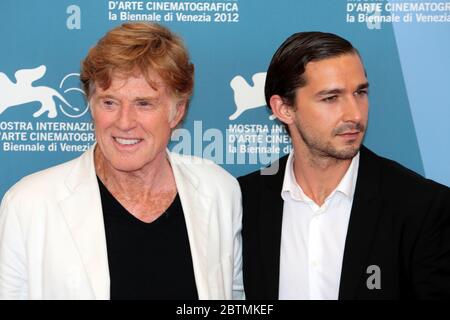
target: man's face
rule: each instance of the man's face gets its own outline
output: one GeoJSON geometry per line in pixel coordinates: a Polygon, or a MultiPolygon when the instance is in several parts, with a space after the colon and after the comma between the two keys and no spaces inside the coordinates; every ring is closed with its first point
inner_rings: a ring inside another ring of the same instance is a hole
{"type": "Polygon", "coordinates": [[[358,151],[362,142],[367,124],[368,114],[368,84],[363,65],[357,54],[346,54],[340,56],[308,63],[305,69],[306,86],[297,89],[295,103],[295,120],[288,126],[292,134],[298,134],[300,147],[305,147],[312,155],[340,159],[352,159],[358,151]]]}
{"type": "Polygon", "coordinates": [[[117,75],[112,78],[111,86],[105,90],[97,86],[91,99],[92,115],[94,121],[96,137],[98,144],[97,148],[110,167],[116,170],[129,172],[134,171],[144,170],[156,159],[160,159],[165,156],[165,150],[170,138],[171,131],[179,122],[184,112],[184,105],[176,106],[177,100],[168,93],[160,78],[156,76],[152,77],[156,88],[149,85],[143,75],[139,75],[128,77],[121,77],[117,75]]]}

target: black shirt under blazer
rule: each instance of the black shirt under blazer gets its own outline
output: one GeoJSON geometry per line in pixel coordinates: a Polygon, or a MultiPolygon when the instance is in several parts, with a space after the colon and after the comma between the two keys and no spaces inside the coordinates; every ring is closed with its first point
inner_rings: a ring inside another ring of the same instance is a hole
{"type": "MultiPolygon", "coordinates": [[[[418,175],[395,162],[378,156],[362,145],[357,181],[345,245],[339,292],[339,299],[421,299],[450,298],[450,189],[418,175]],[[371,264],[380,267],[381,289],[368,289],[367,280],[371,275],[367,269],[371,264]]],[[[282,228],[283,204],[281,193],[287,159],[287,155],[279,160],[279,169],[275,175],[263,175],[258,171],[239,178],[243,199],[243,264],[244,286],[247,299],[278,299],[281,232],[282,228]]]]}

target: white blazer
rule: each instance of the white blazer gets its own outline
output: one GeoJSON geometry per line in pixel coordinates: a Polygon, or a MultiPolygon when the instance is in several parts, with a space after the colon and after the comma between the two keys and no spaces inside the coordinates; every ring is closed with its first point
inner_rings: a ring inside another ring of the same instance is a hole
{"type": "MultiPolygon", "coordinates": [[[[0,299],[110,299],[110,283],[107,250],[100,194],[95,171],[93,148],[73,160],[23,178],[4,195],[0,210],[0,299]]],[[[185,217],[197,290],[200,299],[222,299],[243,298],[241,243],[241,193],[236,179],[211,161],[169,153],[168,157],[171,164],[185,217]]]]}

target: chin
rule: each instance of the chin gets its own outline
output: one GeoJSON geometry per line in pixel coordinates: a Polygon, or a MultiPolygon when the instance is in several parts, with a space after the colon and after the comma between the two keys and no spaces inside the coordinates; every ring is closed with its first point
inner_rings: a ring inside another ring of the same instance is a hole
{"type": "Polygon", "coordinates": [[[143,168],[144,166],[144,164],[131,161],[119,161],[115,162],[111,162],[110,164],[113,169],[118,171],[125,172],[132,172],[137,171],[143,168]]]}
{"type": "Polygon", "coordinates": [[[359,144],[358,146],[356,146],[346,147],[339,150],[336,150],[335,157],[342,160],[348,160],[353,158],[359,152],[360,146],[359,144]]]}

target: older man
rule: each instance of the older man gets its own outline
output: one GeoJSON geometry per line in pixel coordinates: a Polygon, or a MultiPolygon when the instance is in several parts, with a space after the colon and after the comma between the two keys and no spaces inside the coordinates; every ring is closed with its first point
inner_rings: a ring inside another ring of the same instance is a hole
{"type": "Polygon", "coordinates": [[[123,24],[108,32],[89,53],[82,65],[81,80],[90,103],[97,143],[93,148],[76,159],[24,178],[8,191],[2,203],[0,215],[0,298],[15,299],[231,299],[242,295],[240,222],[241,218],[240,190],[236,180],[221,168],[211,162],[170,153],[166,149],[172,131],[184,117],[193,88],[193,66],[181,39],[159,24],[123,24]]]}

